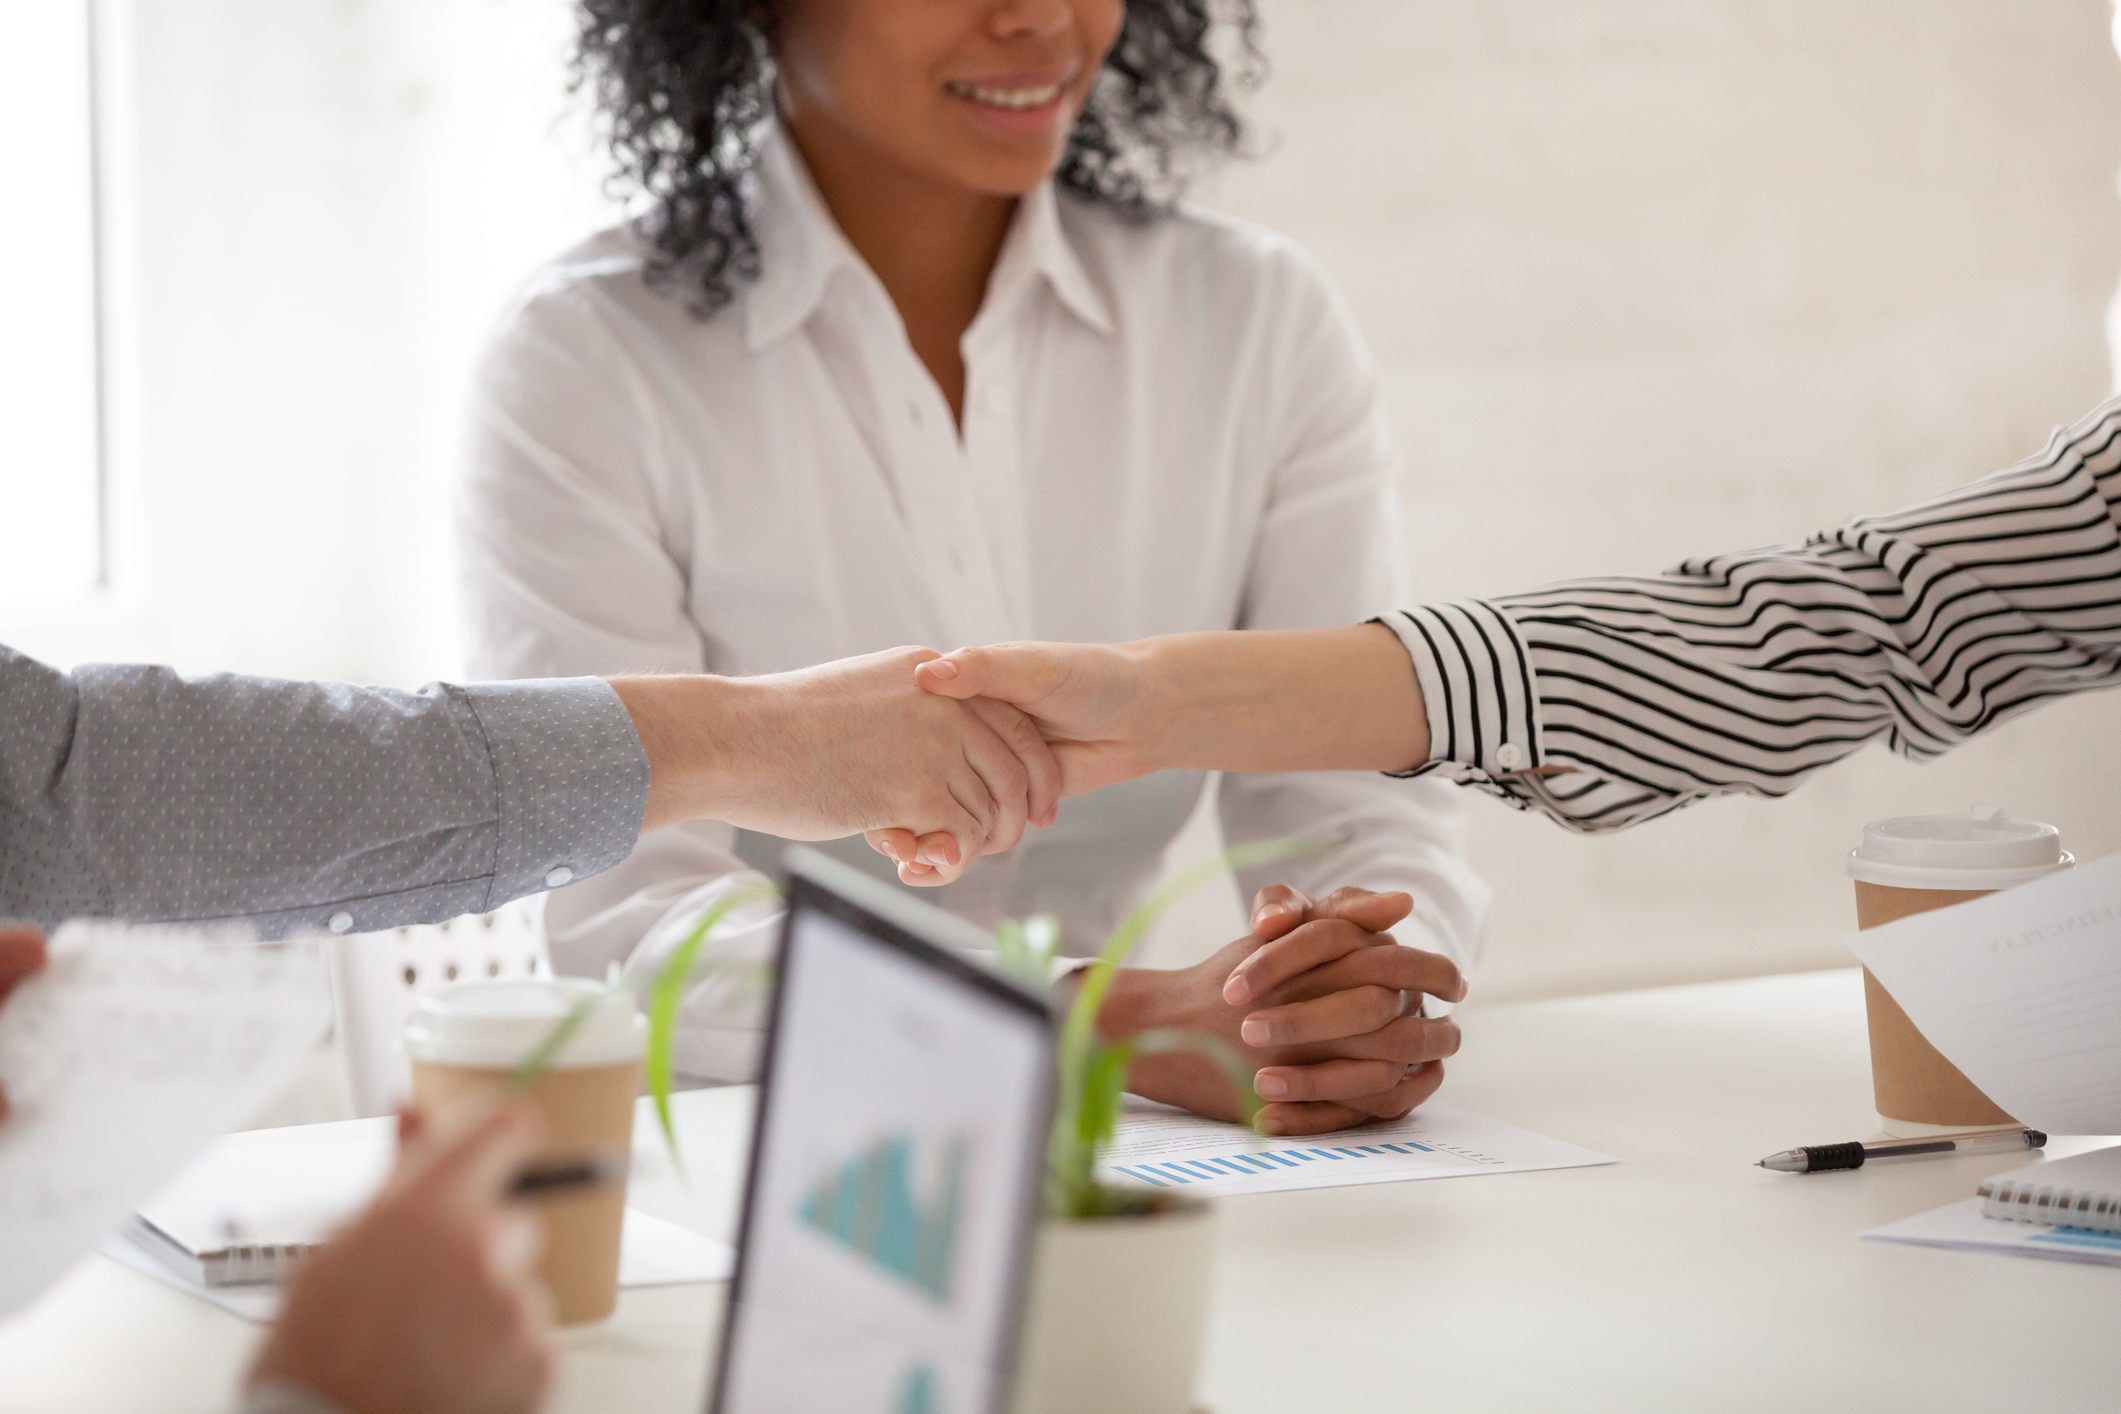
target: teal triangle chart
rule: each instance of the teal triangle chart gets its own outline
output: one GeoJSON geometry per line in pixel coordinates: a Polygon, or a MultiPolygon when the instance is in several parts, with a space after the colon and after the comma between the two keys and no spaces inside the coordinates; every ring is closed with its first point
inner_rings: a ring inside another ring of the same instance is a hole
{"type": "Polygon", "coordinates": [[[909,1134],[884,1138],[822,1177],[802,1199],[802,1221],[941,1303],[950,1298],[968,1147],[962,1136],[946,1140],[930,1170],[933,1190],[924,1202],[914,1189],[916,1143],[909,1134]]]}
{"type": "Polygon", "coordinates": [[[931,1367],[921,1366],[909,1371],[901,1388],[893,1414],[939,1414],[940,1406],[937,1395],[935,1373],[931,1367]]]}

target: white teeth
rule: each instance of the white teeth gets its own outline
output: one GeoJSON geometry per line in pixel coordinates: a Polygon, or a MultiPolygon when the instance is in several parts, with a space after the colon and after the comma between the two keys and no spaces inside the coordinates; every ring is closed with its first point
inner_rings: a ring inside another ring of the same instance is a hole
{"type": "Polygon", "coordinates": [[[1043,106],[1054,101],[1062,93],[1062,84],[1053,84],[1027,89],[999,89],[963,83],[953,83],[948,86],[952,92],[990,106],[1015,110],[1024,110],[1043,106]]]}

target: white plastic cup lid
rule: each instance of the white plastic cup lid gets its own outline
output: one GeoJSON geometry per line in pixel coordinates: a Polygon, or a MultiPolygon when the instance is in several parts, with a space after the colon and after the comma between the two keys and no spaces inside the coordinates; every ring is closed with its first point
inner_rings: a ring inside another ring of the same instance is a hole
{"type": "Polygon", "coordinates": [[[2009,888],[2072,866],[2074,858],[2061,848],[2059,831],[2050,824],[2010,818],[2002,806],[1976,805],[1967,815],[1897,817],[1865,825],[1862,843],[1848,857],[1847,873],[1853,879],[1878,885],[1916,889],[1983,891],[2009,888]]]}
{"type": "Polygon", "coordinates": [[[416,998],[402,1036],[407,1058],[434,1064],[496,1069],[513,1067],[529,1057],[582,1001],[598,1003],[549,1062],[551,1068],[572,1069],[625,1063],[641,1056],[647,1025],[630,993],[578,978],[465,982],[424,992],[416,998]]]}

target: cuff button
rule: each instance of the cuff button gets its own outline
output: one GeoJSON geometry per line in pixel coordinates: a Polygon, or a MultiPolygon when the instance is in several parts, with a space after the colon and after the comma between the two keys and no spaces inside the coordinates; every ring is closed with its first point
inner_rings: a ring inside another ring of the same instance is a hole
{"type": "Polygon", "coordinates": [[[336,935],[344,935],[352,929],[353,920],[349,912],[340,911],[331,915],[327,921],[327,926],[330,932],[336,935]]]}
{"type": "Polygon", "coordinates": [[[544,878],[545,885],[549,888],[558,888],[566,885],[571,882],[574,876],[571,868],[563,865],[554,868],[547,872],[544,878]]]}
{"type": "Polygon", "coordinates": [[[1504,743],[1497,750],[1495,759],[1498,766],[1507,771],[1518,770],[1526,764],[1526,754],[1521,746],[1515,743],[1504,743]]]}

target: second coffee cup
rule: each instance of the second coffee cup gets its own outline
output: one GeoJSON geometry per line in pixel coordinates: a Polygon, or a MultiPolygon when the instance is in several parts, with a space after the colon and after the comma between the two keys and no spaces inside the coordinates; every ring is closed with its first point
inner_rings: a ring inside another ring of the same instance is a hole
{"type": "Polygon", "coordinates": [[[419,996],[403,1036],[411,1066],[414,1103],[425,1115],[446,1111],[468,1094],[499,1095],[507,1091],[511,1074],[580,1003],[594,1003],[582,1023],[523,1091],[542,1114],[545,1140],[532,1162],[543,1167],[587,1162],[620,1176],[589,1187],[565,1190],[534,1200],[545,1240],[539,1270],[563,1325],[603,1319],[615,1308],[635,1097],[640,1089],[645,1023],[631,997],[579,979],[463,983],[419,996]]]}
{"type": "MultiPolygon", "coordinates": [[[[1859,930],[1976,899],[2072,866],[2053,825],[2010,818],[2001,806],[1975,806],[1968,815],[1898,817],[1865,825],[1862,843],[1848,857],[1847,872],[1854,881],[1859,930]]],[[[2015,1123],[1932,1045],[1866,967],[1864,977],[1876,1105],[1886,1133],[1901,1136],[1943,1129],[1971,1129],[2015,1123]]]]}

